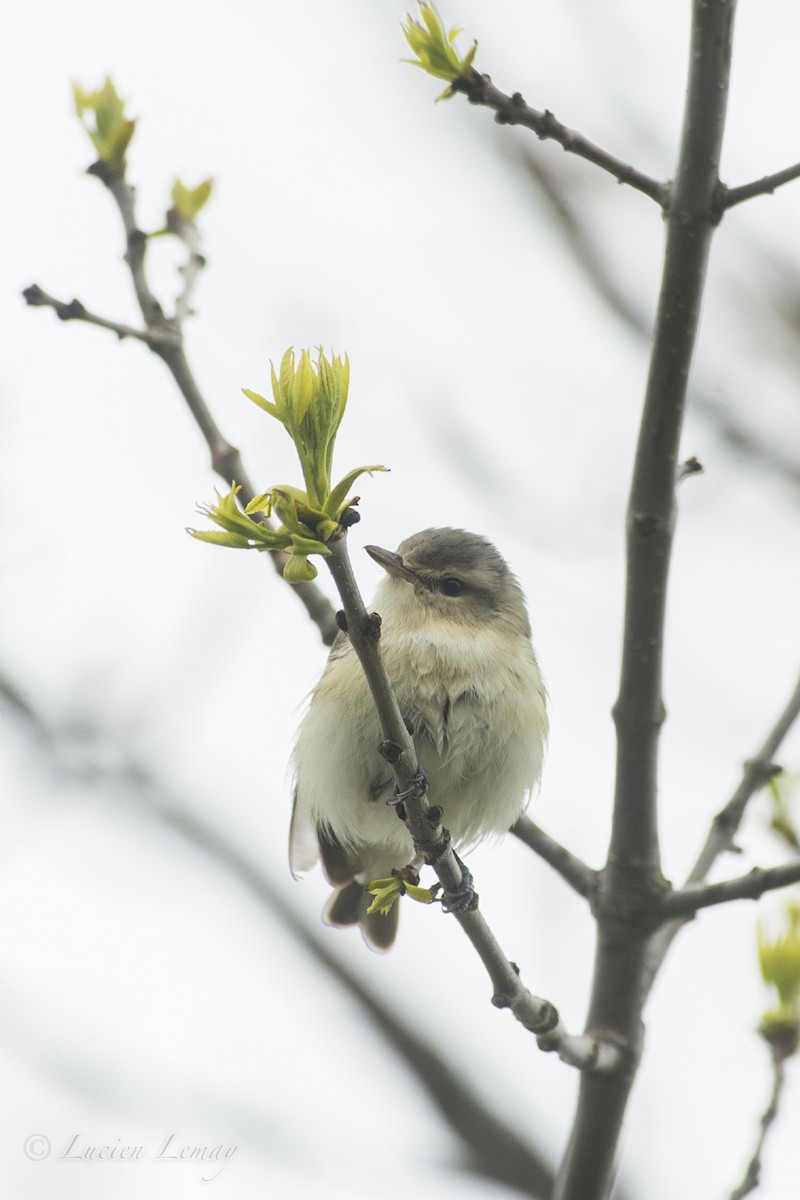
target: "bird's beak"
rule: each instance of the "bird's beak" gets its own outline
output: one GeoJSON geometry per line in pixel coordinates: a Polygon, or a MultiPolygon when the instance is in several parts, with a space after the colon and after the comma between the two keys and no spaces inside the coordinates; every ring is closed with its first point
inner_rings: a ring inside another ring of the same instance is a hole
{"type": "Polygon", "coordinates": [[[418,581],[417,575],[405,565],[401,556],[395,552],[390,551],[374,545],[368,545],[364,548],[371,558],[376,562],[389,574],[413,583],[418,581]]]}

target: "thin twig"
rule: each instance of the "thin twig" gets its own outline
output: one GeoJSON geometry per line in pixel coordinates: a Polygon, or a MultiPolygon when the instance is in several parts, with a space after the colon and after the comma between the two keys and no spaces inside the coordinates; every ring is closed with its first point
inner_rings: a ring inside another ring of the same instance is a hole
{"type": "Polygon", "coordinates": [[[526,816],[521,816],[512,827],[510,832],[531,849],[558,873],[577,893],[585,898],[592,897],[598,885],[599,873],[590,867],[526,816]]]}
{"type": "Polygon", "coordinates": [[[768,892],[792,885],[800,882],[800,861],[771,868],[754,868],[745,875],[713,884],[693,885],[665,893],[659,905],[664,918],[692,915],[701,909],[742,899],[756,900],[768,892]]]}
{"type": "Polygon", "coordinates": [[[762,1166],[762,1157],[767,1136],[774,1121],[777,1116],[785,1082],[785,1053],[779,1046],[771,1045],[771,1053],[773,1072],[772,1090],[768,1104],[760,1120],[759,1132],[753,1155],[747,1167],[741,1183],[731,1193],[730,1200],[742,1200],[759,1186],[762,1166]]]}
{"type": "Polygon", "coordinates": [[[718,857],[732,846],[750,799],[775,773],[774,759],[784,739],[800,715],[800,677],[785,707],[754,757],[745,762],[742,780],[730,800],[714,818],[706,841],[686,881],[687,885],[699,883],[705,880],[718,857]]]}
{"type": "MultiPolygon", "coordinates": [[[[406,823],[418,852],[424,855],[444,887],[445,898],[457,892],[462,883],[462,873],[447,831],[441,824],[442,809],[430,804],[423,787],[416,752],[383,663],[379,642],[380,624],[367,613],[354,576],[344,533],[329,544],[331,555],[325,560],[341,597],[349,637],[363,669],[378,713],[385,742],[393,747],[390,762],[404,806],[406,823]]],[[[492,1004],[509,1010],[524,1027],[536,1035],[541,1050],[556,1051],[563,1061],[582,1070],[602,1073],[617,1070],[621,1055],[616,1043],[600,1038],[568,1035],[553,1004],[533,995],[522,983],[516,966],[506,957],[476,904],[473,908],[453,913],[483,962],[493,986],[492,1004]]]]}
{"type": "MultiPolygon", "coordinates": [[[[592,232],[592,221],[582,219],[560,185],[551,167],[526,144],[519,143],[518,156],[549,203],[579,264],[599,294],[617,316],[642,339],[651,340],[651,320],[638,305],[631,301],[609,267],[608,258],[592,232]]],[[[693,410],[702,414],[715,428],[722,440],[740,456],[746,456],[758,466],[768,468],[771,478],[780,477],[796,489],[800,485],[800,459],[793,445],[775,443],[742,418],[740,413],[746,411],[744,403],[731,405],[729,396],[724,403],[709,389],[695,381],[690,384],[689,401],[693,410]]],[[[782,268],[785,277],[785,263],[782,268]]]]}
{"type": "Polygon", "coordinates": [[[472,104],[490,108],[496,113],[495,120],[500,124],[519,125],[532,130],[541,140],[555,140],[564,150],[589,161],[614,176],[619,183],[629,185],[657,202],[661,207],[665,206],[669,192],[669,184],[651,178],[590,141],[577,131],[562,125],[549,110],[541,111],[531,108],[518,92],[508,95],[496,87],[488,76],[472,70],[468,75],[452,83],[453,90],[463,92],[472,104]]]}
{"type": "Polygon", "coordinates": [[[189,252],[187,260],[179,269],[184,281],[182,291],[176,299],[174,316],[174,320],[180,324],[184,318],[192,314],[191,299],[202,270],[207,263],[200,249],[200,238],[198,228],[195,221],[181,217],[173,207],[167,214],[167,228],[185,244],[189,252]]]}
{"type": "MultiPolygon", "coordinates": [[[[145,260],[148,236],[139,228],[135,211],[135,190],[127,181],[123,171],[115,171],[102,162],[94,162],[86,172],[101,180],[114,198],[121,216],[126,240],[125,258],[145,325],[145,330],[137,330],[89,313],[78,300],[67,303],[54,299],[35,284],[23,293],[29,306],[51,306],[61,319],[79,319],[109,329],[121,337],[133,337],[144,342],[167,366],[207,444],[213,469],[229,487],[234,481],[241,486],[240,498],[246,505],[257,493],[243,468],[240,451],[226,439],[217,425],[194,377],[185,352],[182,321],[189,311],[190,295],[203,260],[196,240],[189,244],[189,260],[184,269],[184,289],[177,301],[174,318],[167,318],[148,281],[145,260]]],[[[324,643],[330,646],[338,633],[333,606],[314,583],[306,582],[291,586],[317,627],[324,643]]],[[[280,550],[268,554],[277,573],[282,574],[286,558],[280,550]]]]}
{"type": "MultiPolygon", "coordinates": [[[[742,779],[729,801],[715,816],[705,843],[682,888],[672,895],[685,894],[689,889],[703,884],[715,862],[722,853],[733,848],[734,841],[749,801],[755,793],[775,772],[774,760],[786,736],[800,716],[800,677],[793,692],[774,725],[753,757],[745,762],[742,779]]],[[[689,910],[688,914],[676,915],[655,934],[648,949],[647,974],[644,984],[645,994],[649,991],[675,937],[684,924],[693,918],[694,912],[689,910]]],[[[668,893],[661,902],[667,909],[672,901],[668,893]]]]}
{"type": "Polygon", "coordinates": [[[800,177],[800,162],[755,181],[732,188],[725,188],[722,198],[722,206],[726,210],[742,202],[759,195],[768,194],[773,194],[777,188],[800,177]]]}
{"type": "Polygon", "coordinates": [[[23,296],[29,306],[36,307],[52,307],[61,321],[77,320],[106,329],[116,334],[119,339],[131,338],[142,341],[152,348],[158,340],[171,335],[140,329],[102,317],[90,311],[77,299],[67,302],[56,299],[34,283],[23,290],[23,296]]]}

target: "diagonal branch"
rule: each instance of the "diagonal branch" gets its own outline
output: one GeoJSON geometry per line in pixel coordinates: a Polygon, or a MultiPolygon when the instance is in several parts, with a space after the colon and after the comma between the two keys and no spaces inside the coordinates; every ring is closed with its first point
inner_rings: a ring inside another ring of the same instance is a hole
{"type": "MultiPolygon", "coordinates": [[[[240,497],[246,505],[257,493],[245,471],[239,450],[227,440],[218,426],[194,377],[185,352],[182,321],[189,310],[189,297],[203,261],[196,240],[190,243],[181,235],[189,250],[189,259],[184,272],[184,285],[173,319],[167,318],[160,303],[150,287],[146,270],[147,235],[139,228],[135,211],[135,191],[125,178],[124,169],[118,172],[99,160],[88,168],[88,173],[99,178],[114,198],[121,216],[126,240],[125,258],[145,325],[145,330],[136,330],[90,313],[78,300],[67,303],[56,300],[34,284],[22,293],[30,306],[52,306],[61,320],[78,319],[111,330],[119,337],[133,337],[143,342],[163,361],[178,387],[209,449],[213,470],[230,486],[232,480],[241,485],[240,497]]],[[[311,619],[318,626],[324,644],[331,645],[338,631],[332,605],[314,583],[302,582],[292,586],[311,619]]],[[[281,551],[268,554],[276,571],[282,574],[286,559],[281,551]]]]}
{"type": "MultiPolygon", "coordinates": [[[[421,777],[414,744],[404,722],[382,660],[379,641],[380,629],[378,621],[367,613],[354,576],[346,545],[345,532],[329,543],[331,554],[326,560],[342,600],[348,635],[363,669],[379,715],[389,761],[397,783],[398,794],[402,795],[406,823],[416,848],[435,871],[444,888],[445,897],[457,893],[462,884],[462,871],[446,829],[441,825],[442,809],[430,804],[420,783],[421,777]]],[[[562,1061],[579,1069],[599,1073],[616,1071],[621,1057],[617,1044],[599,1037],[578,1037],[567,1033],[553,1004],[537,997],[522,984],[517,967],[508,960],[481,913],[475,896],[475,907],[452,912],[482,960],[493,985],[492,1003],[497,1007],[510,1009],[515,1018],[536,1037],[541,1050],[557,1051],[562,1061]]]]}
{"type": "MultiPolygon", "coordinates": [[[[729,801],[715,816],[706,841],[686,881],[685,887],[673,894],[681,895],[704,882],[717,859],[724,851],[733,849],[734,840],[748,804],[754,793],[772,777],[776,769],[773,761],[789,731],[800,716],[800,677],[793,692],[774,725],[753,757],[745,762],[742,780],[729,801]]],[[[649,991],[674,939],[681,928],[694,914],[690,907],[688,913],[677,915],[659,930],[652,940],[648,953],[645,992],[649,991]]],[[[672,900],[666,894],[661,900],[667,909],[672,900]]]]}
{"type": "Polygon", "coordinates": [[[800,677],[784,709],[753,758],[749,759],[744,765],[742,780],[730,800],[715,816],[706,841],[686,881],[687,885],[696,884],[705,880],[720,854],[731,849],[748,804],[753,795],[776,773],[774,759],[783,741],[800,715],[800,677]]]}
{"type": "Polygon", "coordinates": [[[564,125],[549,110],[539,111],[529,106],[518,91],[510,96],[497,88],[488,75],[481,75],[475,70],[451,83],[452,90],[463,92],[472,104],[487,107],[495,111],[495,119],[499,124],[518,125],[532,130],[540,140],[554,140],[566,151],[593,163],[616,178],[619,183],[629,185],[657,202],[662,208],[666,206],[670,185],[648,176],[590,141],[577,131],[564,125]]]}
{"type": "Polygon", "coordinates": [[[152,349],[158,340],[167,335],[140,329],[102,317],[90,311],[77,299],[67,302],[53,298],[35,283],[23,290],[22,294],[27,304],[32,307],[52,307],[60,321],[77,320],[110,330],[121,340],[129,337],[142,341],[152,349]]]}
{"type": "MultiPolygon", "coordinates": [[[[545,1160],[494,1113],[434,1043],[424,1037],[389,1006],[381,995],[369,989],[336,953],[330,937],[321,937],[302,917],[260,866],[218,828],[208,825],[181,800],[170,795],[158,779],[138,761],[116,753],[111,756],[112,766],[88,763],[91,783],[105,796],[111,791],[104,783],[122,784],[135,798],[138,812],[146,811],[208,857],[213,866],[229,873],[269,915],[279,921],[306,951],[367,1014],[381,1032],[390,1047],[428,1095],[458,1139],[473,1170],[537,1199],[548,1196],[552,1188],[552,1172],[545,1160]]],[[[68,777],[83,776],[82,758],[71,747],[65,755],[59,751],[66,739],[47,723],[15,683],[0,670],[0,705],[4,699],[21,724],[36,738],[38,755],[47,757],[68,777]]],[[[110,756],[102,754],[105,765],[110,756]]]]}
{"type": "Polygon", "coordinates": [[[593,896],[598,886],[599,874],[542,829],[526,816],[521,816],[510,831],[546,862],[580,895],[587,899],[593,896]]]}
{"type": "MultiPolygon", "coordinates": [[[[519,146],[519,158],[550,204],[571,249],[590,282],[615,314],[641,339],[650,340],[651,321],[640,307],[633,303],[610,269],[607,257],[591,231],[591,220],[582,219],[560,185],[556,175],[527,144],[519,146]]],[[[800,485],[800,458],[795,445],[776,443],[740,415],[748,408],[745,404],[721,403],[714,390],[694,381],[690,391],[690,403],[693,409],[706,417],[724,441],[740,456],[745,456],[758,466],[767,466],[772,476],[777,475],[796,488],[800,485]]]]}
{"type": "Polygon", "coordinates": [[[767,1106],[762,1115],[759,1124],[759,1131],[754,1151],[741,1182],[731,1193],[729,1200],[742,1200],[759,1186],[761,1174],[763,1152],[767,1137],[778,1113],[786,1079],[785,1064],[788,1054],[780,1046],[772,1045],[771,1050],[773,1077],[771,1093],[767,1106]]]}
{"type": "Polygon", "coordinates": [[[693,915],[700,909],[741,899],[757,900],[765,893],[800,882],[800,860],[772,868],[754,868],[746,874],[732,879],[708,885],[693,885],[663,894],[660,905],[661,912],[667,918],[693,915]]]}
{"type": "Polygon", "coordinates": [[[747,184],[725,189],[722,198],[722,207],[726,210],[740,203],[757,196],[765,194],[773,194],[777,188],[800,177],[800,163],[796,163],[782,170],[747,184]]]}

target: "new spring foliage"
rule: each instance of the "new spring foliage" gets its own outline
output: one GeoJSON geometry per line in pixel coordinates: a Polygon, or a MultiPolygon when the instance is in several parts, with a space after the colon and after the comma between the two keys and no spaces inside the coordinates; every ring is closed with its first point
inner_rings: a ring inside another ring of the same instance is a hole
{"type": "Polygon", "coordinates": [[[355,500],[348,494],[359,475],[387,469],[378,465],[354,468],[334,484],[331,478],[335,440],[345,412],[349,387],[349,361],[333,355],[329,360],[320,348],[314,361],[306,349],[297,358],[292,347],[283,356],[278,374],[272,366],[272,401],[247,388],[242,391],[257,406],[284,426],[296,449],[306,488],[277,484],[255,498],[242,510],[235,499],[240,488],[234,483],[225,497],[217,495],[217,504],[200,507],[222,532],[189,530],[193,536],[217,545],[262,550],[284,550],[290,557],[284,569],[284,577],[293,584],[313,579],[318,571],[307,559],[310,554],[330,555],[327,542],[341,533],[340,517],[355,500]],[[282,523],[277,531],[264,524],[261,518],[275,514],[282,523]]]}

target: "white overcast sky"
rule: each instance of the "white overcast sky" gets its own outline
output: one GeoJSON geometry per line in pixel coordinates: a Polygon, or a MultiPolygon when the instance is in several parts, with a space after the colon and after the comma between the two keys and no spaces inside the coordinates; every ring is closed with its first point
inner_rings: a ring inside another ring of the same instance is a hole
{"type": "MultiPolygon", "coordinates": [[[[377,0],[160,3],[42,0],[7,13],[0,62],[3,121],[0,308],[0,670],[59,733],[67,777],[1,708],[0,1039],[5,1174],[15,1197],[193,1196],[195,1167],[152,1161],[165,1138],[239,1146],[212,1193],[233,1200],[254,1195],[500,1197],[500,1188],[458,1174],[456,1145],[414,1083],[349,1001],[236,880],[145,811],[133,791],[97,771],[134,759],[174,798],[244,850],[313,924],[327,889],[317,876],[294,885],[284,858],[290,799],[285,769],[298,710],[325,657],[295,600],[258,558],[199,545],[183,532],[214,487],[204,448],[162,366],[140,345],[24,307],[19,292],[31,282],[118,320],[136,321],[117,215],[101,184],[83,174],[92,150],[72,113],[71,81],[95,87],[110,73],[140,120],[129,163],[144,228],[159,226],[173,179],[216,181],[202,224],[207,261],[186,343],[200,385],[258,487],[293,479],[288,440],[238,390],[268,388],[268,363],[291,345],[330,345],[352,359],[350,410],[337,447],[339,469],[383,460],[392,473],[365,481],[352,550],[366,591],[379,573],[358,549],[366,541],[390,546],[429,523],[482,531],[498,543],[524,584],[552,704],[552,738],[536,819],[594,865],[602,863],[609,814],[623,579],[623,517],[648,347],[597,294],[519,156],[526,147],[551,171],[623,297],[650,323],[663,236],[655,205],[555,147],[498,127],[460,98],[436,106],[437,83],[401,63],[404,4],[377,0]],[[94,1166],[57,1161],[76,1133],[93,1142],[144,1144],[148,1161],[94,1166]],[[42,1134],[54,1145],[46,1162],[25,1159],[24,1138],[42,1134]]],[[[707,468],[682,488],[668,627],[663,782],[665,872],[677,881],[791,689],[800,663],[798,484],[722,440],[708,406],[736,419],[782,460],[800,464],[800,183],[729,214],[715,244],[693,385],[707,406],[690,414],[683,448],[707,468]]],[[[725,1196],[740,1177],[770,1085],[765,1054],[753,1032],[765,1003],[754,965],[754,907],[709,912],[683,936],[648,1006],[648,1049],[627,1127],[623,1179],[648,1200],[725,1196]]],[[[480,40],[478,68],[660,179],[671,174],[681,116],[689,1],[442,0],[443,18],[480,40]]],[[[348,934],[326,934],[369,986],[415,1015],[519,1129],[555,1158],[566,1135],[577,1080],[488,1004],[489,990],[464,938],[439,913],[403,911],[398,948],[380,960],[348,934]]],[[[543,865],[510,840],[473,856],[486,914],[532,989],[554,1001],[576,1030],[584,1017],[593,941],[587,914],[543,865]]],[[[741,5],[723,176],[735,185],[797,160],[799,11],[788,0],[741,5]]],[[[799,1173],[800,1072],[791,1067],[789,1093],[766,1158],[762,1200],[785,1200],[799,1173]]],[[[781,860],[759,803],[725,872],[781,860]]],[[[163,241],[152,248],[152,275],[167,303],[176,291],[174,250],[163,241]]],[[[785,761],[798,769],[800,737],[793,737],[785,761]]]]}

